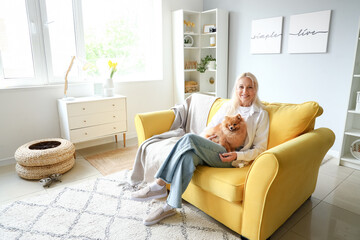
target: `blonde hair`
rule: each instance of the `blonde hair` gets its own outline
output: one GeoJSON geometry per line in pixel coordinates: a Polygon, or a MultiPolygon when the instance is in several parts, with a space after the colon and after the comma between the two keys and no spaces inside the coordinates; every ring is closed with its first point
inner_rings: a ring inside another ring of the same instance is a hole
{"type": "Polygon", "coordinates": [[[257,79],[253,74],[249,72],[246,72],[237,77],[237,78],[232,91],[232,96],[230,102],[230,109],[229,107],[228,113],[229,115],[234,114],[236,113],[236,109],[240,106],[241,106],[241,102],[238,96],[237,95],[236,90],[239,86],[240,82],[240,79],[245,78],[245,77],[250,79],[252,81],[255,92],[255,96],[253,101],[252,104],[256,104],[261,107],[263,107],[263,106],[258,96],[258,93],[259,87],[257,79]]]}

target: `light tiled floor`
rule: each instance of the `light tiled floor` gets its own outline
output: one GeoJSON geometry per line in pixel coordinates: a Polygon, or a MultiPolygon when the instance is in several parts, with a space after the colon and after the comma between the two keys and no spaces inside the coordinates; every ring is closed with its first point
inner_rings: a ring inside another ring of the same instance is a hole
{"type": "MultiPolygon", "coordinates": [[[[320,168],[318,180],[316,189],[311,198],[304,203],[272,236],[271,239],[292,240],[317,239],[315,240],[342,239],[360,239],[360,171],[336,165],[339,160],[332,158],[322,164],[320,168]]],[[[122,147],[121,143],[110,143],[77,151],[77,156],[76,163],[73,169],[63,176],[61,183],[56,183],[49,188],[44,189],[37,181],[26,181],[18,177],[14,169],[14,164],[0,167],[0,204],[6,203],[26,197],[52,193],[65,186],[101,176],[100,172],[90,165],[84,158],[84,156],[111,150],[122,147]]],[[[136,141],[129,141],[127,145],[135,145],[136,141]]]]}

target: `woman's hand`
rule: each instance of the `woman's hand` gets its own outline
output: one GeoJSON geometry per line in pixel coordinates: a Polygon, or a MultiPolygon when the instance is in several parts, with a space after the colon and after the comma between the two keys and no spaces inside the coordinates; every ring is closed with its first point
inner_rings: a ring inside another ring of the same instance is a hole
{"type": "Polygon", "coordinates": [[[217,138],[217,136],[218,135],[214,134],[207,137],[207,139],[211,141],[214,141],[215,138],[217,138]]]}
{"type": "Polygon", "coordinates": [[[219,155],[222,162],[230,162],[237,159],[237,153],[235,152],[228,152],[220,154],[219,155]]]}

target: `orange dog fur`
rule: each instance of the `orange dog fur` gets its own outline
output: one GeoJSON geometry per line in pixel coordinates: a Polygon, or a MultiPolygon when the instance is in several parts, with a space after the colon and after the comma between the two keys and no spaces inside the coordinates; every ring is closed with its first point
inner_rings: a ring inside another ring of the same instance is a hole
{"type": "Polygon", "coordinates": [[[214,142],[224,146],[227,152],[233,152],[237,148],[244,144],[246,138],[247,132],[246,123],[239,113],[238,115],[232,116],[225,116],[224,120],[219,124],[215,127],[211,128],[206,132],[205,137],[208,138],[211,136],[215,135],[218,137],[210,139],[214,142]]]}

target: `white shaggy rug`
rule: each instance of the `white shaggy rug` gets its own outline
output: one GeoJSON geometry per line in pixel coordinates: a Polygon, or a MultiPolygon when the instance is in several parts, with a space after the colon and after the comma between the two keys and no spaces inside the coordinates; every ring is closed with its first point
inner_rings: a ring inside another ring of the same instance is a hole
{"type": "Polygon", "coordinates": [[[239,236],[188,203],[184,203],[182,208],[177,210],[177,214],[155,225],[147,227],[143,225],[142,220],[149,212],[162,205],[164,201],[137,202],[129,199],[131,192],[135,190],[128,185],[119,185],[128,175],[130,171],[122,171],[111,175],[64,188],[51,195],[44,195],[13,202],[9,204],[0,206],[0,239],[21,239],[27,240],[38,239],[49,240],[72,239],[78,240],[83,239],[91,240],[100,239],[112,239],[116,240],[123,239],[131,240],[138,239],[152,239],[156,240],[167,239],[239,239],[239,236]]]}

